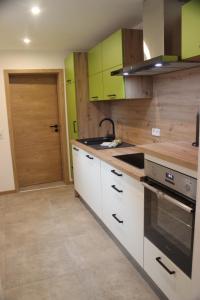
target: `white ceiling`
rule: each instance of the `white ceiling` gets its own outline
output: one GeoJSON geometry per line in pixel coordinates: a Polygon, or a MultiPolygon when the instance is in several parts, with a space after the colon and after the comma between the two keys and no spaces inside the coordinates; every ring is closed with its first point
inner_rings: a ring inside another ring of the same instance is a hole
{"type": "Polygon", "coordinates": [[[86,50],[117,29],[121,27],[131,28],[141,22],[142,14],[142,0],[0,0],[0,50],[13,50],[20,49],[41,50],[56,50],[77,51],[86,50]],[[30,12],[30,8],[35,5],[39,5],[42,11],[39,16],[32,16],[30,12]],[[22,39],[27,35],[32,41],[30,45],[23,44],[22,39]]]}

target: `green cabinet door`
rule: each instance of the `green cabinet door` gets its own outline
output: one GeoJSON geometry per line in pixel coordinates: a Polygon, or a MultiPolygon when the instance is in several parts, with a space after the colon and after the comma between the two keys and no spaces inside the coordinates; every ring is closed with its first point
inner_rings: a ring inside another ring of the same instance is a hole
{"type": "Polygon", "coordinates": [[[118,31],[114,33],[105,40],[102,43],[102,64],[103,70],[111,69],[112,68],[119,65],[123,65],[123,58],[122,39],[122,30],[118,30],[118,31]]]}
{"type": "Polygon", "coordinates": [[[70,53],[65,60],[65,71],[66,81],[67,83],[71,83],[75,81],[75,75],[74,58],[74,53],[70,53]]]}
{"type": "Polygon", "coordinates": [[[193,0],[188,3],[182,6],[182,59],[186,59],[191,57],[200,55],[200,35],[199,31],[200,29],[200,1],[198,0],[193,0]]]}
{"type": "Polygon", "coordinates": [[[102,73],[98,73],[98,74],[93,75],[89,77],[89,100],[92,101],[102,100],[103,98],[103,77],[102,73]]]}
{"type": "Polygon", "coordinates": [[[101,43],[99,44],[93,48],[88,52],[88,70],[89,76],[102,72],[102,45],[101,43]]]}
{"type": "Polygon", "coordinates": [[[103,78],[104,96],[104,100],[112,100],[117,99],[115,100],[125,99],[125,88],[124,77],[120,76],[111,76],[110,73],[115,70],[120,68],[123,66],[117,66],[117,67],[107,70],[103,72],[103,78]]]}
{"type": "Polygon", "coordinates": [[[76,92],[75,83],[71,83],[66,85],[67,103],[68,121],[69,134],[70,140],[73,139],[77,139],[78,137],[77,119],[76,102],[76,92]]]}

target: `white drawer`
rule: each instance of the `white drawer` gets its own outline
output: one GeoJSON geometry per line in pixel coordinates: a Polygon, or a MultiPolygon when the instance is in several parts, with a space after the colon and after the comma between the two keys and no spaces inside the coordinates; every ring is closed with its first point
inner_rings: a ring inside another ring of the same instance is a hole
{"type": "Polygon", "coordinates": [[[189,300],[191,296],[191,280],[170,260],[155,246],[146,238],[144,238],[144,269],[156,284],[170,300],[189,300]],[[167,267],[168,270],[176,273],[170,275],[168,272],[161,264],[167,267]]]}

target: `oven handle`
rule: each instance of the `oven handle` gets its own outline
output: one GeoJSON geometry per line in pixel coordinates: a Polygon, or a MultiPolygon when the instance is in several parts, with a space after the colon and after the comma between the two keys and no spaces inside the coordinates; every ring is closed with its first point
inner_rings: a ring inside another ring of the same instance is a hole
{"type": "Polygon", "coordinates": [[[143,186],[145,187],[151,191],[155,193],[156,193],[157,197],[161,200],[162,199],[166,200],[180,208],[184,210],[188,213],[193,213],[194,211],[194,209],[184,204],[179,201],[178,201],[171,197],[166,194],[165,194],[157,189],[144,182],[142,182],[143,186]]]}

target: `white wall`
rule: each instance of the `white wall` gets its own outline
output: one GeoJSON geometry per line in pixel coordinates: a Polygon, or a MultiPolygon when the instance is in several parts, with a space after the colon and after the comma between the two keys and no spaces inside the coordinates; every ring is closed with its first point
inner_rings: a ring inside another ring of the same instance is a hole
{"type": "Polygon", "coordinates": [[[8,127],[7,112],[6,105],[5,90],[3,72],[4,69],[43,69],[64,68],[64,58],[67,54],[63,52],[52,52],[30,51],[0,51],[0,133],[2,134],[2,138],[0,138],[0,192],[12,190],[15,188],[14,185],[13,170],[11,153],[8,127]]]}

